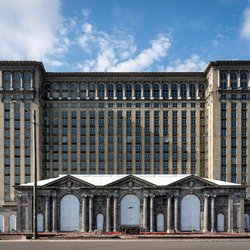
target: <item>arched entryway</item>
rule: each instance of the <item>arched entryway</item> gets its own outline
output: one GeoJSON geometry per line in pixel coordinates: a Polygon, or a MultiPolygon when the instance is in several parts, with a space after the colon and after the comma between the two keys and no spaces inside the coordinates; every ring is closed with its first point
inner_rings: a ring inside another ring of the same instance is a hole
{"type": "Polygon", "coordinates": [[[60,203],[60,231],[79,231],[80,223],[79,207],[80,205],[79,201],[77,197],[73,195],[67,195],[63,197],[60,203]]]}
{"type": "Polygon", "coordinates": [[[14,214],[10,215],[9,220],[9,231],[12,232],[16,231],[16,216],[17,215],[14,214]]]}
{"type": "Polygon", "coordinates": [[[157,232],[163,232],[164,230],[164,215],[161,213],[160,212],[157,216],[157,232]]]}
{"type": "Polygon", "coordinates": [[[97,230],[103,231],[104,223],[104,218],[103,214],[98,214],[97,217],[97,230]]]}
{"type": "Polygon", "coordinates": [[[135,195],[131,194],[127,194],[129,195],[124,196],[121,201],[121,208],[120,212],[121,218],[121,225],[126,226],[140,226],[140,202],[139,198],[135,195]]]}
{"type": "Polygon", "coordinates": [[[217,215],[217,232],[224,232],[225,230],[225,218],[224,214],[220,213],[217,215]]]}
{"type": "Polygon", "coordinates": [[[181,202],[181,231],[200,231],[200,202],[199,198],[195,195],[191,194],[187,194],[189,195],[184,196],[181,202]]]}
{"type": "Polygon", "coordinates": [[[39,232],[43,232],[44,230],[44,218],[43,214],[39,213],[38,215],[37,213],[37,231],[39,232]]]}

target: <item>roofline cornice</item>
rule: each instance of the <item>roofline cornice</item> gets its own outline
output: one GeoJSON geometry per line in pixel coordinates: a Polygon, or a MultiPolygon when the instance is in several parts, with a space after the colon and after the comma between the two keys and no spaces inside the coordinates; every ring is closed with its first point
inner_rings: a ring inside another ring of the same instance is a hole
{"type": "Polygon", "coordinates": [[[249,66],[250,68],[250,60],[219,60],[217,61],[211,61],[208,65],[204,71],[205,74],[207,74],[212,67],[216,67],[215,68],[226,66],[224,67],[238,66],[236,67],[241,66],[249,66]]]}
{"type": "Polygon", "coordinates": [[[43,73],[47,72],[46,71],[42,62],[36,61],[0,61],[0,67],[2,68],[6,68],[15,66],[16,67],[20,67],[20,68],[24,66],[27,66],[34,67],[38,66],[43,73]]]}

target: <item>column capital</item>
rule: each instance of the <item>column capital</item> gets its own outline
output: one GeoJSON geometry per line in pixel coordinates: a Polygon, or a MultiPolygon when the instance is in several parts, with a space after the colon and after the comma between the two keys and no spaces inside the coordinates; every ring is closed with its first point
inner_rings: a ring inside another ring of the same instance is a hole
{"type": "Polygon", "coordinates": [[[55,192],[52,193],[52,198],[56,200],[58,197],[57,198],[57,193],[55,192]]]}

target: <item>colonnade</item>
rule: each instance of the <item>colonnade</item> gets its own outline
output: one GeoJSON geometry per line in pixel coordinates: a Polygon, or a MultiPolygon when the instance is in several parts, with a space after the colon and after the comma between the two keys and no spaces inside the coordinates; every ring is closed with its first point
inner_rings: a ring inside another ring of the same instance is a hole
{"type": "MultiPolygon", "coordinates": [[[[237,229],[240,233],[244,231],[244,198],[240,197],[236,204],[233,195],[228,195],[228,199],[227,210],[227,224],[226,222],[228,232],[233,232],[237,229]],[[237,226],[235,223],[234,218],[237,218],[237,226]],[[237,214],[233,213],[237,210],[237,214]]],[[[204,194],[203,202],[200,206],[201,210],[200,214],[201,224],[200,232],[215,232],[216,230],[217,221],[215,216],[218,212],[215,203],[216,195],[206,194],[204,194]],[[209,207],[211,210],[209,213],[209,207]]],[[[164,224],[166,225],[165,230],[168,233],[181,231],[181,221],[180,223],[181,216],[179,208],[182,206],[179,195],[168,195],[166,200],[165,209],[165,219],[164,224]]],[[[48,233],[51,229],[54,232],[60,231],[59,224],[60,212],[58,200],[58,197],[55,192],[51,197],[49,195],[45,196],[44,225],[44,231],[48,233]],[[52,201],[52,206],[49,205],[52,201]],[[50,206],[52,210],[50,212],[50,206]]],[[[144,195],[142,200],[141,221],[140,227],[145,231],[156,232],[156,227],[155,219],[157,215],[157,210],[155,200],[155,195],[152,194],[148,195],[144,195]]],[[[79,222],[81,232],[91,232],[96,229],[96,224],[94,227],[93,218],[94,212],[93,195],[82,195],[81,198],[80,224],[79,222]]],[[[104,218],[105,226],[105,232],[118,231],[118,214],[117,195],[106,196],[106,201],[104,205],[105,209],[101,211],[105,212],[104,218]]],[[[28,230],[31,220],[30,215],[32,214],[27,205],[23,203],[25,226],[23,229],[28,230]]]]}

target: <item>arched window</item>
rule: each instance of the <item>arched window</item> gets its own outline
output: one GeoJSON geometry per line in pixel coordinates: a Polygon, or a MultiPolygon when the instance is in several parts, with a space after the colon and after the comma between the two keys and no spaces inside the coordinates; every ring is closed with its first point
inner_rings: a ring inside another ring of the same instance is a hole
{"type": "Polygon", "coordinates": [[[103,100],[105,96],[105,87],[103,83],[99,83],[98,86],[98,98],[101,100],[103,100]]]}
{"type": "Polygon", "coordinates": [[[132,87],[131,83],[126,83],[126,99],[132,99],[132,87]]]}
{"type": "Polygon", "coordinates": [[[241,71],[240,82],[240,87],[244,89],[248,87],[247,79],[248,77],[247,72],[243,71],[242,73],[241,71]]]}
{"type": "Polygon", "coordinates": [[[129,195],[126,195],[122,198],[121,203],[121,225],[134,226],[139,226],[140,224],[140,202],[139,198],[135,195],[131,194],[127,194],[129,195]]]}
{"type": "Polygon", "coordinates": [[[16,216],[17,215],[14,214],[10,215],[9,220],[9,231],[12,232],[16,231],[16,216]]]}
{"type": "Polygon", "coordinates": [[[95,88],[95,83],[90,83],[89,86],[89,99],[95,99],[95,92],[96,86],[95,88]]]}
{"type": "Polygon", "coordinates": [[[24,90],[29,90],[31,87],[31,73],[27,71],[26,70],[23,74],[23,84],[24,90]]]}
{"type": "Polygon", "coordinates": [[[144,98],[147,100],[151,99],[150,98],[150,84],[149,83],[145,83],[144,86],[144,98]]]}
{"type": "Polygon", "coordinates": [[[18,72],[14,72],[13,77],[13,88],[16,89],[20,89],[21,85],[21,74],[18,72]]]}
{"type": "Polygon", "coordinates": [[[191,83],[190,86],[190,97],[191,99],[195,99],[196,97],[196,87],[195,83],[191,83]]]}
{"type": "Polygon", "coordinates": [[[82,99],[86,99],[86,93],[87,87],[86,83],[81,83],[80,86],[80,98],[82,99]]]}
{"type": "Polygon", "coordinates": [[[198,197],[196,195],[192,194],[187,194],[189,195],[184,196],[182,200],[181,201],[181,230],[184,231],[200,231],[200,201],[198,197]]]}
{"type": "Polygon", "coordinates": [[[39,232],[43,232],[44,230],[44,218],[43,214],[39,213],[38,215],[37,213],[37,231],[39,232]]]}
{"type": "Polygon", "coordinates": [[[3,75],[3,89],[6,90],[10,90],[11,85],[10,80],[10,72],[4,72],[3,75]]]}
{"type": "Polygon", "coordinates": [[[153,88],[153,95],[154,99],[157,99],[158,101],[159,97],[159,84],[158,83],[154,83],[153,88]]]}
{"type": "Polygon", "coordinates": [[[117,98],[118,100],[122,100],[123,98],[123,84],[122,83],[118,83],[117,86],[117,98]]]}
{"type": "Polygon", "coordinates": [[[0,214],[0,232],[4,232],[4,216],[0,214]]]}
{"type": "Polygon", "coordinates": [[[230,77],[230,85],[232,89],[236,89],[237,87],[237,73],[235,72],[231,72],[230,77]]]}
{"type": "Polygon", "coordinates": [[[217,231],[220,232],[224,232],[225,230],[225,218],[224,214],[220,213],[217,215],[217,231]]]}
{"type": "Polygon", "coordinates": [[[221,72],[220,75],[220,80],[227,80],[227,73],[225,72],[221,72]]]}
{"type": "Polygon", "coordinates": [[[181,85],[181,97],[182,99],[186,99],[187,97],[187,90],[186,85],[187,84],[183,83],[181,85]]]}
{"type": "Polygon", "coordinates": [[[71,92],[71,99],[76,100],[78,96],[78,83],[74,82],[72,83],[71,84],[71,90],[70,88],[71,92]]]}
{"type": "Polygon", "coordinates": [[[114,98],[114,84],[112,83],[108,83],[108,99],[111,100],[114,98]]]}
{"type": "Polygon", "coordinates": [[[52,97],[56,99],[60,98],[59,97],[59,92],[60,90],[59,83],[55,82],[52,84],[51,92],[52,90],[52,97]]]}
{"type": "Polygon", "coordinates": [[[205,88],[204,84],[200,84],[199,87],[199,97],[201,98],[205,98],[205,88]]]}
{"type": "Polygon", "coordinates": [[[157,232],[163,232],[164,230],[164,215],[162,213],[158,213],[160,214],[157,214],[157,232]]]}
{"type": "Polygon", "coordinates": [[[169,84],[165,83],[162,85],[162,89],[163,99],[168,99],[169,95],[169,90],[168,85],[169,84]]]}
{"type": "Polygon", "coordinates": [[[103,214],[98,214],[97,217],[97,230],[103,231],[104,225],[104,218],[103,214]]]}
{"type": "Polygon", "coordinates": [[[244,228],[246,232],[249,232],[250,230],[250,218],[249,214],[244,214],[244,228]]]}
{"type": "Polygon", "coordinates": [[[80,208],[80,204],[78,198],[75,196],[70,194],[63,197],[60,203],[60,231],[79,231],[80,223],[80,213],[79,215],[80,208]]]}
{"type": "Polygon", "coordinates": [[[171,86],[171,93],[172,99],[177,99],[178,97],[178,90],[176,82],[175,84],[174,82],[171,86]]]}
{"type": "Polygon", "coordinates": [[[135,86],[135,97],[137,100],[141,99],[141,84],[140,83],[136,83],[135,86]]]}
{"type": "Polygon", "coordinates": [[[68,84],[67,82],[63,82],[62,85],[62,98],[64,99],[68,99],[69,95],[69,91],[68,84]]]}

